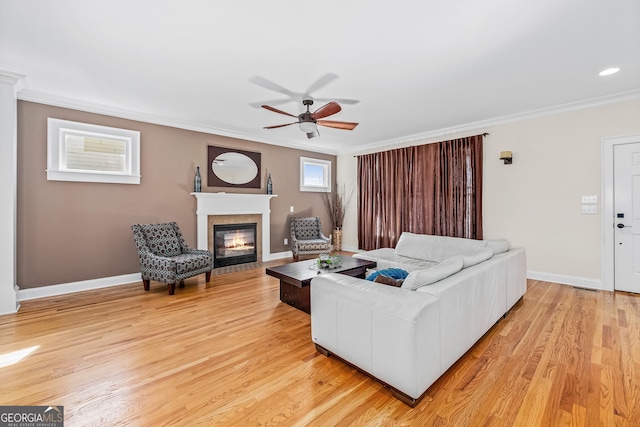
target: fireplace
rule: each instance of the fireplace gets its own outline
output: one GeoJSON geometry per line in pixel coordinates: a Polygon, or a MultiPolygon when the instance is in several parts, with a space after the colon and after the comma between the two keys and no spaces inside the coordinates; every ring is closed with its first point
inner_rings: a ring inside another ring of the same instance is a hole
{"type": "Polygon", "coordinates": [[[270,199],[278,195],[255,194],[212,193],[201,192],[199,193],[190,193],[196,198],[197,248],[214,252],[213,224],[248,223],[257,223],[257,263],[271,260],[270,247],[270,199]]]}
{"type": "Polygon", "coordinates": [[[244,223],[242,224],[213,224],[214,268],[222,267],[244,263],[257,262],[257,250],[256,239],[257,223],[244,223]]]}

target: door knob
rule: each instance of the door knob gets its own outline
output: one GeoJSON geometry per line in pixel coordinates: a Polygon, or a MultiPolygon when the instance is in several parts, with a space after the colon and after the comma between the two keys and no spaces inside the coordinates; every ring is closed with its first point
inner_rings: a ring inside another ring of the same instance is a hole
{"type": "Polygon", "coordinates": [[[625,226],[625,225],[621,223],[617,224],[617,227],[621,229],[626,227],[625,226]]]}

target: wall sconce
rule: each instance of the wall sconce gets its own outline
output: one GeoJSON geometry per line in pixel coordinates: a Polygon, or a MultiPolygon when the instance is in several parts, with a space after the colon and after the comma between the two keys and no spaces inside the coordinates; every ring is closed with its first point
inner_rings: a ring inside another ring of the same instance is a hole
{"type": "Polygon", "coordinates": [[[505,165],[508,164],[512,164],[512,152],[510,151],[502,151],[500,154],[500,160],[503,160],[505,165]]]}

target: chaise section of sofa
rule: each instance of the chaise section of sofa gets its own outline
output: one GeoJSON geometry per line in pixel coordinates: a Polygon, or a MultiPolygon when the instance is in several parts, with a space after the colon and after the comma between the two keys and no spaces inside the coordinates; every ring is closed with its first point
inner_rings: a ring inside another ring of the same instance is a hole
{"type": "MultiPolygon", "coordinates": [[[[411,269],[401,288],[388,286],[378,283],[337,274],[321,275],[313,279],[311,287],[311,317],[312,339],[321,353],[334,355],[353,365],[389,386],[397,397],[412,407],[423,397],[427,389],[485,334],[526,293],[526,256],[524,248],[512,248],[506,240],[481,241],[435,236],[405,234],[399,240],[400,251],[391,250],[400,262],[391,266],[398,268],[418,265],[420,260],[427,261],[422,269],[411,269]]],[[[358,255],[362,258],[380,254],[378,250],[358,255]]]]}
{"type": "Polygon", "coordinates": [[[418,293],[334,273],[313,278],[311,304],[312,339],[321,353],[335,355],[367,373],[400,392],[397,396],[404,400],[404,396],[419,396],[443,373],[438,344],[441,340],[440,305],[437,296],[425,293],[418,293]]]}

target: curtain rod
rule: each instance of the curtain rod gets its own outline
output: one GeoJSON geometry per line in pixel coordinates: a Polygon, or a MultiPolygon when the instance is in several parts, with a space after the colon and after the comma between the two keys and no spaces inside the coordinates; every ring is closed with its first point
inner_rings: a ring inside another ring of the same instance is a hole
{"type": "MultiPolygon", "coordinates": [[[[490,133],[486,132],[485,132],[481,134],[484,138],[485,137],[490,135],[490,133]]],[[[353,156],[354,158],[360,156],[362,156],[362,154],[358,155],[355,155],[353,156]]]]}

